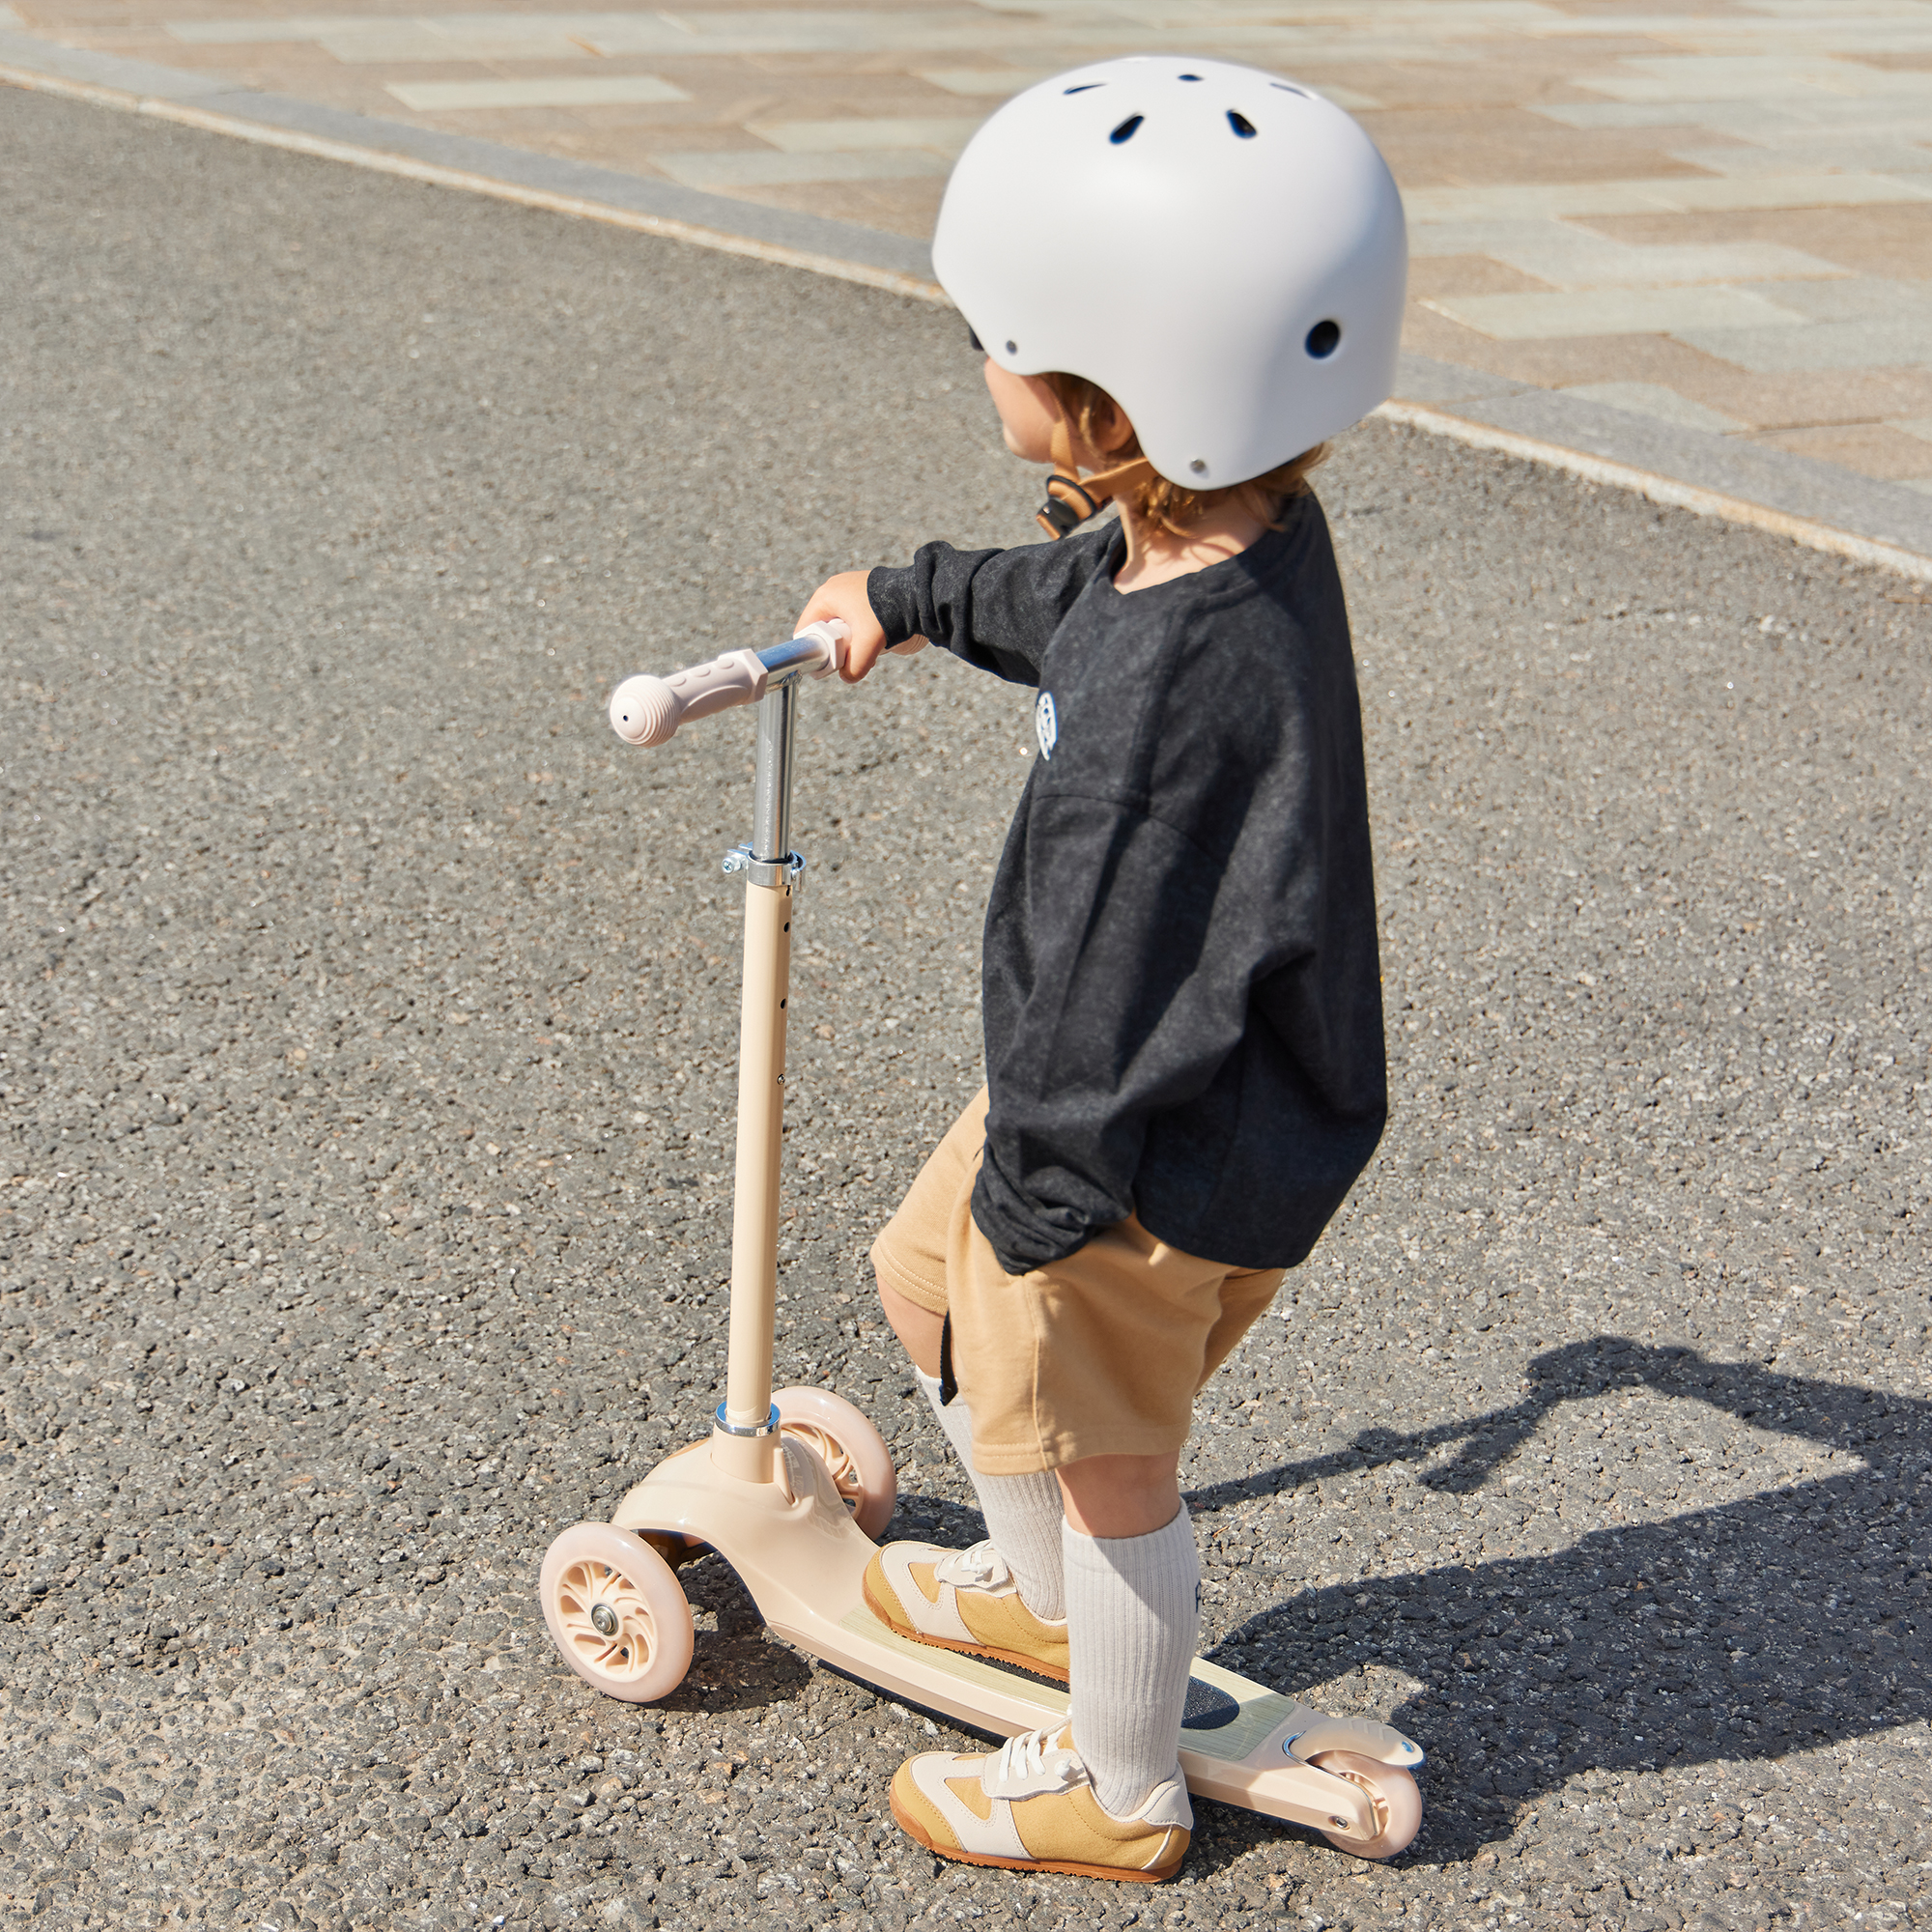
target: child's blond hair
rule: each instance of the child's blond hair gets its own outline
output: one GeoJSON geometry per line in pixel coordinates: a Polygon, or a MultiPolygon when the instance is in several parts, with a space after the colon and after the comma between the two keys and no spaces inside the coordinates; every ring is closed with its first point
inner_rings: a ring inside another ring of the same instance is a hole
{"type": "MultiPolygon", "coordinates": [[[[1142,522],[1181,538],[1213,508],[1232,499],[1269,528],[1282,527],[1282,506],[1308,489],[1307,475],[1328,456],[1328,445],[1322,442],[1256,478],[1235,485],[1196,492],[1153,472],[1123,490],[1122,497],[1142,522]]],[[[1042,377],[1084,442],[1096,449],[1095,432],[1100,416],[1118,406],[1107,391],[1086,378],[1055,372],[1042,377]]],[[[1130,434],[1125,443],[1105,453],[1108,467],[1139,459],[1143,453],[1137,437],[1130,434]]]]}

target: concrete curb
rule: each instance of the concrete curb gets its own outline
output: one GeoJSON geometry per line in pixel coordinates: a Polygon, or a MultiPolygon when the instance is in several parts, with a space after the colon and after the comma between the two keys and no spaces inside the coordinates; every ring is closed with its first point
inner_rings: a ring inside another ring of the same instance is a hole
{"type": "Polygon", "coordinates": [[[1869,539],[1820,523],[1630,466],[1405,401],[1393,400],[1378,407],[1376,415],[1477,447],[1495,451],[1563,470],[1589,481],[1632,492],[1657,503],[1765,530],[1804,546],[1932,584],[1932,557],[1887,543],[1869,539]]]}
{"type": "Polygon", "coordinates": [[[1378,413],[1437,434],[1557,468],[1598,483],[1634,492],[1660,503],[1757,527],[1804,545],[1923,582],[1932,582],[1932,497],[1832,465],[1709,431],[1682,427],[1575,396],[1512,382],[1421,356],[1404,355],[1398,378],[1399,395],[1378,413]]]}
{"type": "MultiPolygon", "coordinates": [[[[0,30],[0,82],[411,179],[858,283],[945,306],[925,244],[909,238],[509,147],[234,86],[218,77],[59,44],[17,31],[0,30]]],[[[1932,582],[1932,497],[1831,465],[1407,354],[1398,377],[1402,392],[1377,414],[1458,441],[1513,455],[1668,505],[1749,526],[1921,582],[1932,582]]]]}
{"type": "Polygon", "coordinates": [[[1889,544],[1864,538],[1806,519],[1624,465],[1398,399],[1379,406],[1375,414],[1480,448],[1490,449],[1567,471],[1583,479],[1641,495],[1653,502],[1760,528],[1805,546],[1926,582],[1932,582],[1932,558],[1889,544]]]}

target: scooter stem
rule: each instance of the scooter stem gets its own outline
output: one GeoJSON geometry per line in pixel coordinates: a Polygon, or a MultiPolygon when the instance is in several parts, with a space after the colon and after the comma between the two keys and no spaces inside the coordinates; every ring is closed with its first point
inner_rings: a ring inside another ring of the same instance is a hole
{"type": "Polygon", "coordinates": [[[744,876],[747,889],[726,1399],[715,1416],[713,1458],[720,1470],[759,1486],[772,1482],[778,1414],[771,1402],[782,1093],[792,911],[796,878],[804,864],[789,845],[796,689],[803,677],[829,677],[843,668],[849,630],[841,619],[811,623],[788,640],[755,652],[745,650],[662,677],[627,677],[612,692],[609,707],[611,725],[629,744],[667,744],[682,721],[755,701],[758,714],[753,838],[724,856],[724,871],[744,876]]]}
{"type": "Polygon", "coordinates": [[[713,1445],[713,1460],[731,1474],[757,1484],[772,1480],[776,1419],[771,1403],[786,1022],[796,865],[789,840],[797,683],[786,679],[758,699],[753,837],[739,867],[747,875],[726,1393],[713,1445]]]}

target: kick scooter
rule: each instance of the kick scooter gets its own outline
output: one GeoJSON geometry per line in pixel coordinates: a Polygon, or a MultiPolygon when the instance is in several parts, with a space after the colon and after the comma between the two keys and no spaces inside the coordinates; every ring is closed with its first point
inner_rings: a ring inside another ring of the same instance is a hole
{"type": "MultiPolygon", "coordinates": [[[[862,1577],[895,1508],[897,1476],[884,1438],[857,1407],[829,1389],[795,1387],[772,1393],[782,1090],[792,923],[802,859],[791,849],[789,818],[799,685],[834,673],[844,662],[845,626],[833,622],[762,651],[741,650],[669,676],[627,678],[609,701],[612,726],[631,745],[661,746],[685,723],[735,705],[757,705],[753,838],[725,855],[723,868],[747,886],[726,1391],[707,1436],[671,1455],[627,1492],[608,1523],[582,1522],[562,1532],[546,1554],[540,1584],[545,1622],[566,1663],[595,1690],[628,1701],[652,1702],[676,1689],[694,1655],[693,1616],[672,1564],[708,1546],[736,1571],[771,1630],[798,1648],[885,1691],[984,1731],[1008,1736],[1064,1720],[1067,1691],[1019,1670],[898,1636],[863,1603],[862,1577]]],[[[1420,1826],[1421,1803],[1410,1770],[1423,1761],[1422,1747],[1393,1728],[1371,1720],[1329,1717],[1204,1660],[1194,1662],[1179,1760],[1191,1792],[1304,1825],[1360,1858],[1386,1859],[1408,1845],[1420,1826]]]]}

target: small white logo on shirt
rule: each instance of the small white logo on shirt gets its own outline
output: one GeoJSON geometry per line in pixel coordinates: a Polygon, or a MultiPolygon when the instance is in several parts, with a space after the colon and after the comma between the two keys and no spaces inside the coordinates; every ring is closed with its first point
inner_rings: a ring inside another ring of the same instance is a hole
{"type": "Polygon", "coordinates": [[[1035,714],[1036,730],[1041,755],[1050,759],[1057,741],[1057,715],[1054,700],[1050,693],[1043,690],[1038,694],[1035,714]]]}

